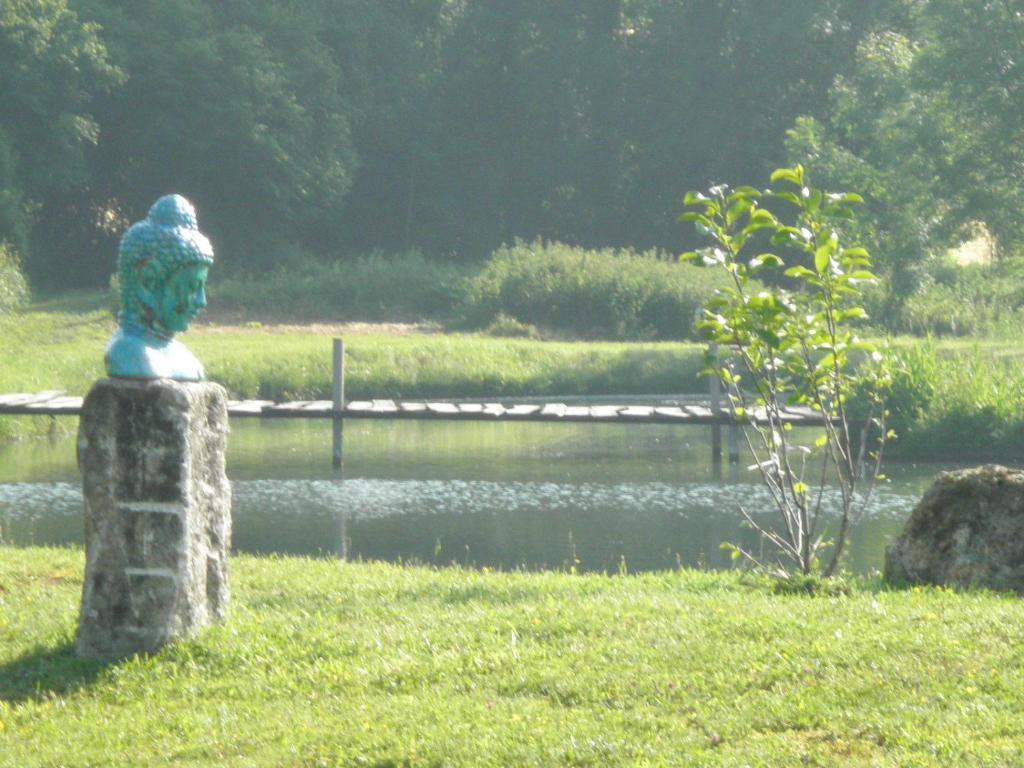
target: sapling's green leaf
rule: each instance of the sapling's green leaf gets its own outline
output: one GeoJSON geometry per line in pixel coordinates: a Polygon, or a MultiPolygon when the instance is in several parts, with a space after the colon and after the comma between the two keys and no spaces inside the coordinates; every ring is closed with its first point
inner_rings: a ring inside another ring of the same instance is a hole
{"type": "Polygon", "coordinates": [[[861,204],[864,202],[864,198],[860,195],[856,193],[844,193],[839,196],[837,202],[852,204],[861,204]]]}
{"type": "Polygon", "coordinates": [[[772,349],[778,349],[781,345],[781,340],[779,336],[769,328],[758,328],[756,331],[757,335],[772,349]]]}
{"type": "Polygon", "coordinates": [[[776,255],[771,253],[763,253],[753,258],[749,263],[750,269],[755,270],[762,268],[775,268],[783,266],[783,260],[776,255]]]}
{"type": "Polygon", "coordinates": [[[787,226],[783,227],[779,227],[775,233],[771,238],[772,245],[786,245],[794,242],[798,242],[802,245],[804,242],[804,236],[800,229],[794,227],[787,226]]]}
{"type": "Polygon", "coordinates": [[[691,205],[696,205],[707,202],[711,199],[700,192],[690,191],[685,194],[683,201],[683,204],[688,206],[691,205]]]}
{"type": "Polygon", "coordinates": [[[695,211],[688,211],[681,214],[677,217],[677,221],[682,222],[693,222],[704,225],[709,228],[711,227],[711,221],[705,215],[695,211]]]}
{"type": "Polygon", "coordinates": [[[798,266],[791,267],[785,270],[784,275],[788,277],[798,278],[815,277],[815,273],[811,270],[801,265],[796,265],[798,266]]]}
{"type": "Polygon", "coordinates": [[[753,207],[753,203],[749,199],[741,198],[727,208],[726,215],[726,224],[731,227],[739,218],[753,207]]]}
{"type": "Polygon", "coordinates": [[[834,249],[830,241],[816,249],[815,255],[815,269],[819,275],[824,274],[829,265],[831,254],[834,249]]]}
{"type": "Polygon", "coordinates": [[[790,203],[796,206],[801,206],[802,202],[799,196],[792,192],[786,191],[776,191],[771,193],[773,197],[790,203]]]}
{"type": "Polygon", "coordinates": [[[684,263],[688,262],[692,262],[699,258],[700,254],[695,251],[690,251],[679,255],[679,261],[684,263]]]}
{"type": "Polygon", "coordinates": [[[752,186],[741,186],[732,192],[727,199],[727,202],[731,203],[740,199],[755,199],[761,196],[761,192],[752,186]]]}
{"type": "Polygon", "coordinates": [[[774,171],[770,177],[770,181],[774,183],[781,180],[788,181],[798,186],[802,186],[802,174],[798,174],[796,169],[780,168],[774,171]]]}

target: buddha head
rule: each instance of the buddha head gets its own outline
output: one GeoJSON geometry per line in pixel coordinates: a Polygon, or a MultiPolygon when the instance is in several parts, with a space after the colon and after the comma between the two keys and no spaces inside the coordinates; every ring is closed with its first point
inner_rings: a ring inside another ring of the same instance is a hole
{"type": "Polygon", "coordinates": [[[132,225],[122,238],[119,250],[118,269],[121,293],[121,323],[123,327],[137,326],[166,339],[186,330],[191,322],[206,305],[205,286],[209,267],[213,264],[213,252],[209,240],[198,231],[195,210],[185,198],[173,193],[160,198],[151,208],[146,218],[132,225]]]}

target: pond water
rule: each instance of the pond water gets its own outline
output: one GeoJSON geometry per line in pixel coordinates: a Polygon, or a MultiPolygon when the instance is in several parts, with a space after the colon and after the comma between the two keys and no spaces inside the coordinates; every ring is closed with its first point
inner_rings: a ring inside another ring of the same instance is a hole
{"type": "MultiPolygon", "coordinates": [[[[729,541],[757,548],[755,533],[741,527],[738,508],[767,510],[769,501],[755,473],[740,466],[731,479],[716,480],[710,461],[709,428],[696,426],[382,421],[348,421],[345,430],[345,467],[333,471],[330,460],[331,427],[328,421],[234,421],[226,460],[233,490],[234,550],[247,552],[308,554],[379,560],[533,569],[574,567],[585,571],[655,570],[686,566],[729,568],[730,560],[719,544],[729,541]]],[[[81,544],[83,535],[82,504],[73,437],[0,446],[0,541],[16,544],[81,544]]],[[[846,568],[863,574],[882,567],[885,546],[895,537],[938,466],[887,465],[890,480],[878,488],[865,517],[853,534],[846,568]]]]}

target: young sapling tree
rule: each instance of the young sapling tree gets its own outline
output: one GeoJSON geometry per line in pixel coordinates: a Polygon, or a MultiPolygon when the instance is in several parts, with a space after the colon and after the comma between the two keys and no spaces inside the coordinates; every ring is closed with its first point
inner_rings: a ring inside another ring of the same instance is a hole
{"type": "Polygon", "coordinates": [[[802,166],[776,170],[771,177],[772,189],[713,187],[705,193],[688,192],[680,220],[692,223],[712,241],[711,248],[681,255],[682,260],[702,260],[706,266],[727,271],[732,283],[705,304],[700,326],[709,342],[726,351],[720,361],[709,356],[708,374],[719,377],[730,399],[735,418],[745,424],[745,441],[778,512],[779,526],[763,525],[748,509],[740,507],[744,520],[772,545],[772,558],[729,544],[735,558],[743,558],[757,568],[783,575],[794,572],[830,576],[836,572],[852,525],[861,517],[877,478],[887,433],[885,399],[889,378],[885,351],[857,336],[850,323],[867,317],[861,302],[861,287],[876,282],[867,250],[841,243],[841,223],[854,217],[853,206],[863,201],[858,194],[827,193],[809,186],[802,166]],[[793,439],[791,406],[807,406],[820,414],[824,429],[812,445],[802,445],[793,439]],[[831,541],[822,515],[826,490],[835,486],[839,496],[837,528],[831,541]],[[820,553],[831,543],[829,563],[821,568],[820,553]],[[861,407],[856,416],[850,410],[856,393],[861,407]]]}

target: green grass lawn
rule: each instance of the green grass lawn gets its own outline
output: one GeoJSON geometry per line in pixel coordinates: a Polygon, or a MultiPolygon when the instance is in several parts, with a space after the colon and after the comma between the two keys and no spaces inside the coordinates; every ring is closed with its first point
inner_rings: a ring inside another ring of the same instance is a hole
{"type": "Polygon", "coordinates": [[[925,589],[889,591],[867,584],[835,597],[775,594],[763,583],[746,583],[735,574],[680,572],[618,577],[487,572],[241,556],[232,559],[233,601],[229,622],[153,656],[104,665],[72,657],[84,557],[76,550],[0,548],[0,766],[319,766],[1020,765],[1024,759],[1024,648],[1020,642],[1024,605],[1017,597],[925,589]]]}

